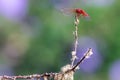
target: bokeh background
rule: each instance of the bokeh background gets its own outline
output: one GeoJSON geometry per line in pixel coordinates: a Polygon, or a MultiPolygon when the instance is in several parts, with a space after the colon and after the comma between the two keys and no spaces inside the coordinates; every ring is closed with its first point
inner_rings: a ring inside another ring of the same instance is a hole
{"type": "Polygon", "coordinates": [[[90,15],[90,19],[86,20],[85,18],[81,17],[79,27],[79,41],[78,52],[77,54],[80,59],[86,50],[91,47],[94,53],[90,58],[86,60],[80,65],[80,69],[75,74],[75,80],[120,80],[120,24],[120,0],[0,0],[0,75],[26,75],[30,74],[39,73],[37,74],[48,72],[59,72],[61,67],[66,64],[70,63],[71,53],[72,47],[73,49],[73,44],[74,38],[72,33],[74,29],[74,16],[67,16],[62,13],[59,9],[68,8],[82,8],[90,15]]]}

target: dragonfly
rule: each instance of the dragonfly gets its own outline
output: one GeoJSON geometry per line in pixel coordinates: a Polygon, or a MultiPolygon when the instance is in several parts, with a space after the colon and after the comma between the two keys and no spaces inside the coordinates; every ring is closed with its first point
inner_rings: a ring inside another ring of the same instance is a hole
{"type": "Polygon", "coordinates": [[[80,17],[81,15],[86,18],[90,18],[89,17],[88,13],[84,10],[80,8],[75,8],[71,9],[65,8],[67,9],[61,9],[62,12],[66,15],[72,15],[70,14],[77,16],[75,17],[80,17]]]}

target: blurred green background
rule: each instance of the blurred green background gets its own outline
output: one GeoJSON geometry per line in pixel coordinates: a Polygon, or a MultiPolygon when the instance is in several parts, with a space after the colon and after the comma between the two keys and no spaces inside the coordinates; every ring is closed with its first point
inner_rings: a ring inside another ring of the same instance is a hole
{"type": "MultiPolygon", "coordinates": [[[[87,20],[85,18],[81,17],[79,27],[79,36],[80,40],[79,49],[85,48],[88,47],[88,48],[92,46],[93,49],[95,53],[93,55],[97,55],[97,57],[94,56],[85,61],[90,65],[81,67],[79,71],[76,72],[75,76],[75,80],[120,80],[120,75],[119,77],[120,71],[120,48],[120,30],[119,32],[120,26],[120,1],[118,0],[62,0],[10,0],[12,1],[5,0],[1,0],[0,3],[0,75],[24,75],[37,73],[54,72],[59,72],[61,67],[71,62],[70,61],[71,56],[70,54],[73,47],[72,47],[74,40],[74,38],[72,33],[74,30],[74,18],[71,14],[71,16],[66,16],[59,10],[62,8],[75,8],[75,7],[84,9],[89,15],[91,19],[87,20]],[[85,70],[88,68],[90,70],[85,70]],[[89,61],[89,59],[91,59],[91,61],[89,61]],[[95,66],[98,65],[100,66],[95,66]]],[[[80,54],[82,53],[78,53],[78,55],[80,54]]],[[[77,51],[80,52],[80,50],[77,51]]]]}

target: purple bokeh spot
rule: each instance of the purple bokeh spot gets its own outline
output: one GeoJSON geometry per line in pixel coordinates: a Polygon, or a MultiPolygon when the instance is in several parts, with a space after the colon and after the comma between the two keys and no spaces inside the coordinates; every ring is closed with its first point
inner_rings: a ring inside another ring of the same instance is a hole
{"type": "MultiPolygon", "coordinates": [[[[10,65],[4,64],[0,64],[0,75],[14,75],[13,69],[12,69],[10,65]]],[[[1,80],[1,79],[0,78],[0,80],[1,80]]]]}
{"type": "Polygon", "coordinates": [[[7,17],[5,18],[14,19],[21,19],[22,18],[26,15],[28,6],[28,0],[0,0],[0,15],[7,17]]]}
{"type": "Polygon", "coordinates": [[[120,60],[115,61],[110,67],[109,70],[109,76],[110,80],[120,80],[120,60]]]}
{"type": "Polygon", "coordinates": [[[101,55],[99,53],[97,46],[97,44],[94,39],[93,39],[89,37],[81,37],[80,39],[79,37],[79,42],[77,55],[79,58],[80,59],[84,54],[87,50],[88,48],[92,48],[93,50],[93,56],[92,54],[90,58],[85,60],[80,66],[80,70],[82,70],[84,72],[90,73],[94,72],[100,67],[102,60],[101,55]]]}
{"type": "Polygon", "coordinates": [[[86,5],[99,7],[103,7],[112,5],[115,1],[116,0],[88,0],[86,1],[82,0],[83,3],[86,3],[86,5]]]}

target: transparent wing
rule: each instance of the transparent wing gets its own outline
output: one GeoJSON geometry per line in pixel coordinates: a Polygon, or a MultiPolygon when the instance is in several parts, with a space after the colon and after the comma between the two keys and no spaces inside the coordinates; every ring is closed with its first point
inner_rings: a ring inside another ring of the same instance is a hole
{"type": "Polygon", "coordinates": [[[74,9],[70,8],[63,8],[60,10],[64,15],[71,16],[69,15],[74,15],[75,13],[74,14],[74,9]]]}

